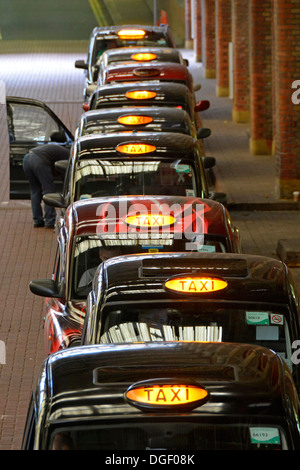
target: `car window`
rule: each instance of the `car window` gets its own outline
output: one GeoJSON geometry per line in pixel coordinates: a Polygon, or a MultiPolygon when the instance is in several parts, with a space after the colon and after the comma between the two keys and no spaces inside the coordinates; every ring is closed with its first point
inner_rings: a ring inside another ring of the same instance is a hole
{"type": "Polygon", "coordinates": [[[75,200],[94,197],[137,194],[142,195],[166,195],[199,196],[199,191],[196,186],[195,170],[192,164],[181,163],[179,159],[177,162],[152,161],[132,160],[127,162],[125,161],[84,160],[79,160],[75,173],[75,200]]]}
{"type": "Polygon", "coordinates": [[[46,142],[50,141],[50,135],[55,131],[59,131],[60,129],[57,123],[49,114],[46,110],[39,106],[27,104],[15,103],[10,103],[8,107],[9,111],[8,115],[9,117],[9,133],[11,142],[26,141],[46,142]]]}
{"type": "Polygon", "coordinates": [[[122,420],[116,424],[111,423],[100,426],[93,423],[88,426],[81,426],[72,423],[72,427],[57,428],[53,431],[50,441],[49,450],[146,450],[159,450],[163,449],[182,450],[279,450],[288,449],[288,442],[287,435],[283,427],[278,425],[275,417],[268,421],[258,416],[250,416],[243,419],[236,417],[234,421],[226,415],[226,423],[216,422],[211,417],[209,421],[201,416],[201,421],[188,419],[180,420],[163,418],[159,420],[149,417],[145,420],[141,420],[137,423],[127,420],[122,420]]]}
{"type": "Polygon", "coordinates": [[[219,302],[212,305],[206,302],[180,302],[172,304],[154,304],[150,307],[142,304],[113,309],[106,306],[103,311],[98,313],[101,319],[101,332],[98,336],[98,342],[108,343],[134,341],[215,341],[243,343],[260,345],[273,350],[282,356],[286,361],[290,368],[292,368],[291,355],[291,343],[289,325],[290,313],[284,309],[253,305],[246,305],[242,307],[234,305],[226,305],[219,302]]]}

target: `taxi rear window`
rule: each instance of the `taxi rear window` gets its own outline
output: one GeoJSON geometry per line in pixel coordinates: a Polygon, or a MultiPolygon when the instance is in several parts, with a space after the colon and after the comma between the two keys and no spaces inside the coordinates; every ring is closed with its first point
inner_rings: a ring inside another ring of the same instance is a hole
{"type": "Polygon", "coordinates": [[[259,419],[251,418],[245,423],[241,422],[231,423],[229,417],[226,417],[226,423],[214,424],[211,419],[209,422],[196,423],[185,418],[185,420],[161,420],[156,423],[153,418],[146,423],[121,423],[116,426],[108,423],[104,426],[93,426],[65,428],[58,430],[52,434],[49,450],[149,450],[237,450],[288,450],[288,443],[282,427],[271,424],[261,423],[259,419]]]}
{"type": "Polygon", "coordinates": [[[84,199],[95,197],[100,197],[122,195],[167,195],[190,196],[194,197],[199,195],[196,186],[195,167],[191,164],[182,164],[179,159],[177,162],[173,161],[147,160],[133,160],[132,157],[130,161],[102,160],[79,160],[75,174],[75,181],[76,185],[75,194],[75,200],[84,199]]]}
{"type": "Polygon", "coordinates": [[[250,305],[239,306],[207,302],[183,302],[165,303],[161,302],[146,305],[142,303],[123,306],[118,308],[105,306],[99,314],[101,321],[101,330],[98,337],[98,343],[104,343],[162,341],[212,341],[244,343],[260,345],[271,349],[283,357],[291,369],[291,343],[288,322],[289,315],[287,311],[278,309],[266,308],[266,306],[250,305]]]}

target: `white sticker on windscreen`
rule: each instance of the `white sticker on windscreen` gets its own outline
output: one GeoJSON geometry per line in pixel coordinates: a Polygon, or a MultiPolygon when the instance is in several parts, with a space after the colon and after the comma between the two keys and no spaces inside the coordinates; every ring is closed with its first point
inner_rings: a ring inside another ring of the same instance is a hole
{"type": "Polygon", "coordinates": [[[279,431],[277,428],[259,427],[251,427],[250,429],[250,433],[251,443],[256,444],[280,444],[280,438],[279,431]]]}

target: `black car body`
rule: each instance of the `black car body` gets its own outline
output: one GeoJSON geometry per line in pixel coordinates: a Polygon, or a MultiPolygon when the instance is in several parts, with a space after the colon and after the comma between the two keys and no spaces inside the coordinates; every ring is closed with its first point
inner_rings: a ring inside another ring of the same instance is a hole
{"type": "Polygon", "coordinates": [[[297,292],[289,271],[285,264],[275,259],[256,255],[220,253],[177,253],[161,254],[132,256],[115,258],[114,263],[107,261],[100,266],[94,280],[93,288],[88,297],[82,344],[168,340],[173,341],[210,341],[239,342],[259,345],[272,349],[283,357],[292,371],[299,392],[300,390],[299,366],[294,359],[293,348],[300,336],[299,307],[297,292]]]}
{"type": "Polygon", "coordinates": [[[146,46],[168,47],[175,48],[176,46],[170,26],[166,25],[155,26],[147,25],[115,25],[104,27],[95,27],[91,33],[89,40],[88,52],[86,61],[78,60],[74,63],[76,68],[80,68],[85,70],[85,77],[86,81],[83,96],[85,102],[89,95],[89,86],[96,84],[98,74],[97,61],[104,51],[114,48],[133,46],[146,46]],[[120,37],[120,31],[128,32],[128,30],[134,30],[143,31],[146,33],[140,36],[132,34],[126,36],[120,37]]]}
{"type": "MultiPolygon", "coordinates": [[[[10,158],[10,199],[26,199],[30,198],[30,190],[28,180],[23,171],[23,159],[26,153],[32,148],[52,142],[51,135],[55,132],[59,132],[65,142],[59,142],[60,145],[70,148],[74,138],[72,134],[63,123],[47,105],[40,101],[32,99],[8,96],[6,99],[8,132],[9,136],[10,158]]],[[[58,191],[62,189],[62,178],[57,178],[56,183],[58,191]]]]}
{"type": "MultiPolygon", "coordinates": [[[[75,138],[86,135],[114,133],[122,131],[126,132],[130,131],[169,132],[181,133],[193,136],[196,139],[202,139],[207,137],[211,134],[210,129],[202,128],[197,131],[189,115],[185,110],[168,106],[164,107],[147,106],[139,107],[132,106],[125,109],[122,107],[118,107],[95,109],[83,113],[80,117],[75,134],[75,138]]],[[[204,145],[202,151],[204,156],[204,145]]]]}
{"type": "Polygon", "coordinates": [[[115,452],[126,450],[147,450],[144,459],[151,454],[151,450],[166,454],[166,451],[227,450],[299,450],[299,404],[294,382],[284,361],[272,351],[258,346],[230,343],[167,343],[162,343],[120,344],[105,345],[94,347],[80,347],[52,354],[44,362],[29,405],[22,445],[22,450],[101,450],[115,452]]]}
{"type": "MultiPolygon", "coordinates": [[[[205,170],[206,158],[202,156],[198,142],[191,136],[179,133],[161,132],[132,132],[126,133],[121,132],[108,134],[83,136],[76,139],[72,148],[72,155],[67,164],[64,190],[63,194],[48,194],[43,198],[46,203],[55,207],[65,208],[75,201],[86,198],[122,195],[176,195],[206,198],[210,197],[222,203],[226,202],[226,195],[209,191],[205,170]]],[[[56,167],[65,165],[62,160],[56,167]]]]}
{"type": "Polygon", "coordinates": [[[67,208],[64,218],[60,219],[57,240],[57,249],[52,278],[31,281],[30,288],[33,293],[45,297],[44,326],[45,354],[50,354],[58,350],[74,346],[76,342],[80,342],[85,311],[86,298],[91,289],[95,271],[106,255],[113,256],[150,252],[178,252],[195,250],[208,251],[241,252],[239,231],[233,224],[228,212],[222,204],[206,199],[179,197],[165,197],[120,196],[116,197],[89,199],[75,202],[67,208]]]}
{"type": "Polygon", "coordinates": [[[88,106],[83,107],[85,110],[92,109],[99,109],[117,107],[147,106],[164,107],[177,107],[186,111],[189,115],[194,125],[198,129],[203,127],[199,113],[199,111],[209,108],[209,102],[205,100],[196,103],[194,94],[189,90],[187,86],[179,83],[166,82],[144,81],[145,82],[122,83],[99,86],[91,96],[88,106]]]}

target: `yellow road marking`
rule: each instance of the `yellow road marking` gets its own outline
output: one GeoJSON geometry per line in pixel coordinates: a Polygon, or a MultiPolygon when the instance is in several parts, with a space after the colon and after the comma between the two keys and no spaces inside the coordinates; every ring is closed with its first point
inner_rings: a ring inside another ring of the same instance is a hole
{"type": "Polygon", "coordinates": [[[99,26],[107,26],[107,23],[104,16],[100,6],[98,0],[89,0],[89,3],[95,17],[99,26]]]}

